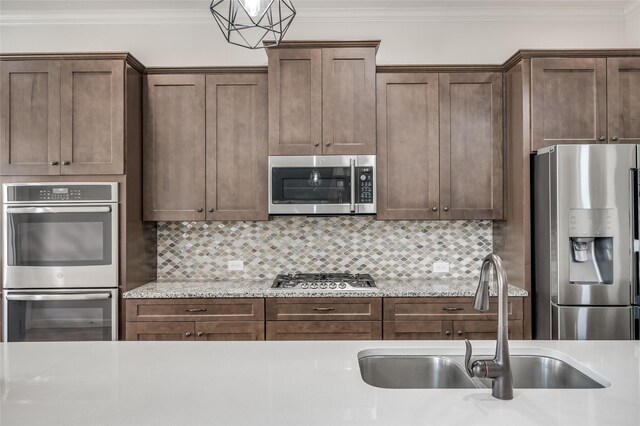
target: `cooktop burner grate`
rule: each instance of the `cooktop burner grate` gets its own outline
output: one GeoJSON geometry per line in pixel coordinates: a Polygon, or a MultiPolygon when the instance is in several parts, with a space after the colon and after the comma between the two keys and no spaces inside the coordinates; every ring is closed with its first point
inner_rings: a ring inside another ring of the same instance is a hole
{"type": "Polygon", "coordinates": [[[318,273],[306,274],[298,273],[296,274],[279,274],[272,284],[271,289],[282,290],[327,290],[331,291],[354,290],[373,290],[377,289],[374,281],[370,274],[327,273],[318,273]]]}

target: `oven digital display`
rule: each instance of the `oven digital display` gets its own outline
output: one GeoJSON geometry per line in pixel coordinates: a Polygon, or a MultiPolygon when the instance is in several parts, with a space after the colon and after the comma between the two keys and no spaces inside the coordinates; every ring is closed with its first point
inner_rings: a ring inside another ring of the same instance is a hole
{"type": "Polygon", "coordinates": [[[54,194],[68,194],[69,190],[68,188],[52,188],[53,195],[54,194]]]}

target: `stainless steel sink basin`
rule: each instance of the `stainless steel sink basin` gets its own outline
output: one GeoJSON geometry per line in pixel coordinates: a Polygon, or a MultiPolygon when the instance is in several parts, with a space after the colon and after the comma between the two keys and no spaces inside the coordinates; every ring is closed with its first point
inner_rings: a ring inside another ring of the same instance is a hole
{"type": "Polygon", "coordinates": [[[478,387],[468,376],[459,364],[446,357],[434,356],[423,356],[382,355],[378,356],[366,356],[359,358],[360,371],[363,379],[368,384],[376,387],[394,389],[413,389],[417,388],[426,389],[474,388],[478,387]]]}
{"type": "MultiPolygon", "coordinates": [[[[605,386],[563,361],[551,357],[522,355],[511,357],[511,365],[514,388],[529,388],[556,389],[560,388],[569,389],[581,389],[604,388],[605,386]]],[[[488,384],[490,387],[490,380],[488,384]]]]}

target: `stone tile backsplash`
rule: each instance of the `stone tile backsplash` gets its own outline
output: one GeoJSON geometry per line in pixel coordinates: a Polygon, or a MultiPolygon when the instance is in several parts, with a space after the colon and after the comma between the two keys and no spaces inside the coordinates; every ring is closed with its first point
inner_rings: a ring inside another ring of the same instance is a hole
{"type": "Polygon", "coordinates": [[[237,221],[213,222],[158,222],[158,280],[272,279],[279,273],[312,272],[336,272],[369,273],[376,278],[452,278],[469,279],[478,277],[481,259],[492,250],[492,222],[475,220],[465,221],[377,221],[372,217],[362,216],[314,217],[290,216],[278,216],[267,222],[237,221]],[[436,261],[449,261],[449,273],[432,273],[432,264],[436,261]],[[244,271],[228,271],[229,260],[244,260],[244,271]]]}

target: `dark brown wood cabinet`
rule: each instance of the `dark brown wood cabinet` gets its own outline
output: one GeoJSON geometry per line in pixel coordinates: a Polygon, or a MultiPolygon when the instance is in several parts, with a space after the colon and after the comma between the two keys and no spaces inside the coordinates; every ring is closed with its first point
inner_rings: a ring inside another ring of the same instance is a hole
{"type": "Polygon", "coordinates": [[[268,49],[269,63],[269,155],[376,154],[375,110],[375,55],[378,42],[323,43],[319,42],[284,42],[278,47],[268,49]]]}
{"type": "Polygon", "coordinates": [[[503,217],[503,172],[502,75],[497,73],[379,73],[377,80],[378,171],[377,175],[378,219],[499,219],[503,217]]]}
{"type": "Polygon", "coordinates": [[[0,174],[5,175],[77,175],[124,174],[125,106],[125,61],[102,59],[52,60],[25,60],[0,62],[1,85],[5,89],[0,96],[2,127],[0,146],[0,174]]]}
{"type": "Polygon", "coordinates": [[[609,143],[623,143],[640,144],[640,57],[630,57],[626,58],[607,58],[607,93],[608,139],[609,143]]]}
{"type": "Polygon", "coordinates": [[[145,97],[144,138],[144,220],[267,220],[267,83],[265,74],[203,75],[182,75],[151,75],[147,77],[145,97]]]}
{"type": "MultiPolygon", "coordinates": [[[[442,298],[384,298],[383,320],[383,334],[385,340],[407,340],[422,339],[426,340],[473,339],[495,339],[497,335],[497,301],[495,297],[491,299],[488,311],[480,312],[473,309],[473,298],[462,298],[444,297],[442,298]]],[[[523,299],[516,297],[511,297],[508,302],[509,326],[509,337],[513,339],[523,339],[523,299]]]]}
{"type": "Polygon", "coordinates": [[[267,340],[376,340],[382,338],[382,299],[378,298],[266,298],[266,332],[267,340]]]}
{"type": "Polygon", "coordinates": [[[205,341],[264,340],[265,336],[264,309],[264,299],[127,299],[126,303],[126,340],[201,340],[205,341]]]}

